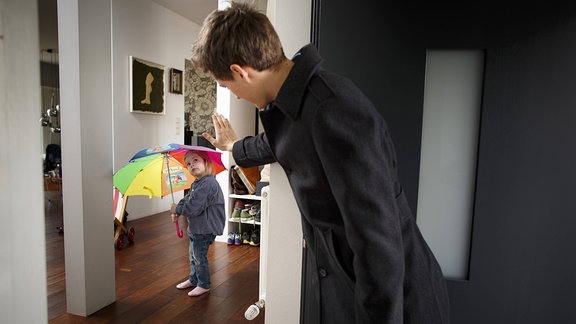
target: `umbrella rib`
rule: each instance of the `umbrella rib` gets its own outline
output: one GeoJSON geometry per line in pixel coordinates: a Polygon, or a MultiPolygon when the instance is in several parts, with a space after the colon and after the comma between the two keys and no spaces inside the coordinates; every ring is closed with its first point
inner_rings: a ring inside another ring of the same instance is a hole
{"type": "Polygon", "coordinates": [[[165,157],[166,162],[166,166],[168,174],[168,180],[170,188],[171,197],[172,199],[172,203],[176,202],[174,200],[172,184],[172,181],[170,171],[169,162],[169,158],[167,153],[163,153],[165,157]]]}

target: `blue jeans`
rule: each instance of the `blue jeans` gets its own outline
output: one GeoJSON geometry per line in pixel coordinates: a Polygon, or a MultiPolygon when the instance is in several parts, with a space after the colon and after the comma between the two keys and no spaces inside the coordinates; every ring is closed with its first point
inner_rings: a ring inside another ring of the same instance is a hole
{"type": "Polygon", "coordinates": [[[190,269],[190,274],[189,278],[190,282],[196,286],[206,289],[210,289],[210,273],[208,263],[207,255],[209,247],[214,241],[216,236],[211,234],[193,234],[187,233],[190,241],[189,249],[190,269]]]}

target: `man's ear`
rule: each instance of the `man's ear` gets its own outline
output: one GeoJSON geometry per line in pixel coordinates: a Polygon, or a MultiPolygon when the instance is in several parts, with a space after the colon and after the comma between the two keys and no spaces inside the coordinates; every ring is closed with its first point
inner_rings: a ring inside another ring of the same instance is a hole
{"type": "Polygon", "coordinates": [[[237,74],[241,79],[246,79],[246,78],[248,75],[248,71],[241,66],[237,64],[233,64],[231,65],[230,66],[230,70],[231,70],[233,74],[237,74]]]}

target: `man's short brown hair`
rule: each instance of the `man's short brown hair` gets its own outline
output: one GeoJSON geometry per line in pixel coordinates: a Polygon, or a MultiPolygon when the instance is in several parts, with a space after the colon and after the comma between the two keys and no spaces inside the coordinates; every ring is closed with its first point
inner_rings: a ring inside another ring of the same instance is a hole
{"type": "Polygon", "coordinates": [[[243,67],[250,67],[260,71],[273,68],[281,63],[285,57],[280,40],[273,26],[266,15],[247,3],[232,2],[230,7],[226,9],[213,11],[205,20],[195,43],[192,48],[192,62],[195,67],[212,74],[216,79],[231,80],[232,76],[230,65],[237,64],[243,67]]]}

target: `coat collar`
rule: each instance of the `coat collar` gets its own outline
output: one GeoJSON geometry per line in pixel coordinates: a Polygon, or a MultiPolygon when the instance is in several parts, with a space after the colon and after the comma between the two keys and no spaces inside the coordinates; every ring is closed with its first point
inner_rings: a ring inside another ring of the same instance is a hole
{"type": "Polygon", "coordinates": [[[282,86],[275,100],[269,105],[278,107],[285,114],[289,116],[293,120],[297,118],[302,108],[301,105],[305,96],[307,87],[311,78],[320,66],[322,59],[317,50],[311,43],[302,48],[293,56],[292,60],[294,64],[288,76],[282,86]]]}

